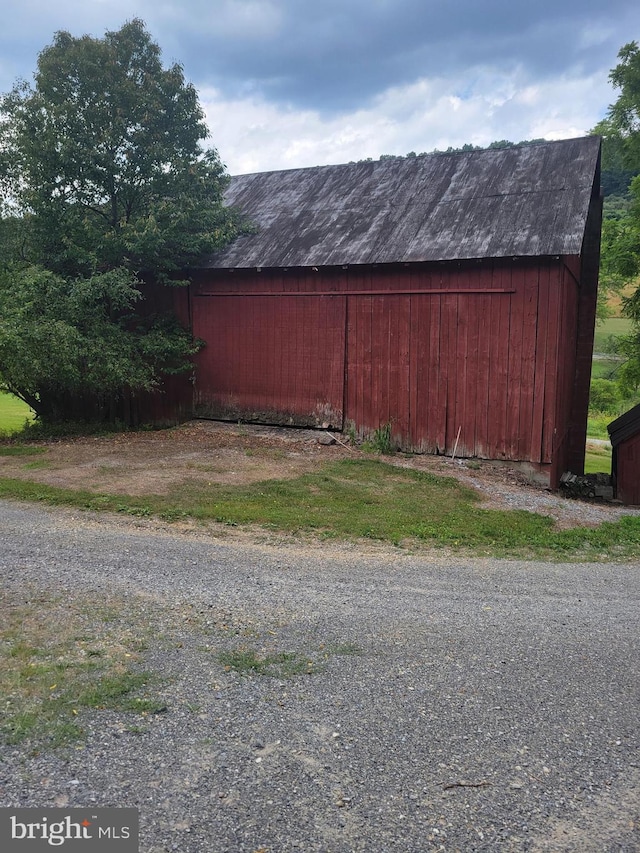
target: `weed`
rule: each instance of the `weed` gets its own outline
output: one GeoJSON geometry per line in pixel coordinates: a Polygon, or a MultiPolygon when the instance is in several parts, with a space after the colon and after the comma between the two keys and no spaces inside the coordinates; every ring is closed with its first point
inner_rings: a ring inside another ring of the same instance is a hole
{"type": "Polygon", "coordinates": [[[218,660],[228,671],[232,670],[242,675],[257,675],[284,678],[291,678],[297,676],[315,674],[322,671],[328,659],[335,656],[360,656],[363,652],[360,646],[351,642],[321,644],[317,653],[307,655],[296,652],[286,652],[260,653],[253,649],[243,646],[236,649],[221,652],[218,656],[218,660]]]}
{"type": "Polygon", "coordinates": [[[373,452],[382,455],[391,455],[395,453],[397,449],[392,439],[392,422],[387,422],[375,430],[369,436],[362,446],[366,452],[373,452]]]}
{"type": "Polygon", "coordinates": [[[355,422],[353,420],[349,420],[346,425],[346,434],[351,445],[356,446],[358,439],[355,422]]]}
{"type": "Polygon", "coordinates": [[[132,696],[132,692],[138,690],[149,682],[150,677],[148,673],[136,673],[129,671],[106,674],[78,694],[76,701],[79,706],[91,708],[124,710],[140,712],[151,712],[156,713],[166,709],[166,704],[153,700],[132,696]]]}
{"type": "Polygon", "coordinates": [[[259,675],[282,678],[288,678],[302,674],[311,674],[314,670],[314,663],[298,653],[283,652],[268,654],[260,654],[253,649],[240,648],[235,650],[221,652],[218,656],[219,662],[228,670],[232,670],[242,675],[259,675]]]}
{"type": "Polygon", "coordinates": [[[117,512],[137,517],[148,517],[153,513],[150,507],[145,505],[141,506],[132,506],[127,503],[119,503],[116,507],[117,512]]]}
{"type": "Polygon", "coordinates": [[[160,518],[165,521],[170,522],[176,522],[188,518],[188,513],[185,511],[178,508],[169,508],[159,513],[160,518]]]}

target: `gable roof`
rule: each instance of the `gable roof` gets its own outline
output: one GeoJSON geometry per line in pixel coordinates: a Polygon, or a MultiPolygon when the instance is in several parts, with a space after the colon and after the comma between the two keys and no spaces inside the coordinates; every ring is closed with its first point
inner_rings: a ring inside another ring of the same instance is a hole
{"type": "Polygon", "coordinates": [[[612,446],[614,447],[640,432],[640,403],[607,425],[607,428],[612,446]]]}
{"type": "Polygon", "coordinates": [[[226,202],[237,207],[257,226],[256,233],[240,237],[204,265],[209,268],[233,268],[344,265],[525,256],[580,254],[594,181],[599,174],[600,139],[594,136],[562,141],[452,154],[434,154],[331,166],[233,176],[225,195],[226,202]]]}

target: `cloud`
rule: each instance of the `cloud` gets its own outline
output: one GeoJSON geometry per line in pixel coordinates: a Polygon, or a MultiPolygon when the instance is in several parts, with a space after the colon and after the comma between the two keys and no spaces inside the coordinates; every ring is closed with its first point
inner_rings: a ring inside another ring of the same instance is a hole
{"type": "Polygon", "coordinates": [[[622,44],[640,36],[640,3],[628,0],[546,0],[527,3],[508,0],[286,0],[102,0],[5,0],[0,47],[0,91],[7,91],[17,76],[30,78],[39,51],[52,40],[55,30],[67,29],[75,35],[89,33],[99,37],[134,17],[141,17],[162,49],[165,63],[182,62],[186,77],[197,87],[212,127],[212,138],[232,172],[308,165],[461,145],[467,141],[482,145],[499,138],[559,137],[580,134],[593,127],[616,96],[606,80],[622,44]]]}
{"type": "Polygon", "coordinates": [[[604,7],[601,0],[536,0],[535,4],[506,0],[354,0],[178,0],[56,0],[5,0],[0,68],[34,67],[37,52],[51,41],[54,31],[65,28],[77,35],[88,32],[98,36],[135,16],[141,17],[164,50],[166,61],[183,61],[187,75],[199,87],[214,87],[234,98],[252,95],[277,104],[316,110],[328,116],[366,106],[389,87],[409,85],[420,79],[449,76],[464,68],[486,65],[505,75],[520,67],[533,76],[549,78],[576,68],[587,74],[597,69],[608,70],[627,34],[640,33],[640,5],[634,0],[610,0],[604,7]]]}
{"type": "MultiPolygon", "coordinates": [[[[370,104],[386,87],[408,85],[424,77],[448,76],[466,66],[490,65],[503,75],[519,67],[536,77],[549,78],[572,69],[608,68],[617,51],[622,26],[640,25],[640,12],[627,0],[611,0],[606,9],[596,0],[542,0],[529,4],[500,0],[480,3],[476,0],[396,0],[392,3],[369,0],[329,0],[304,4],[294,0],[265,3],[265,12],[244,32],[240,27],[229,40],[226,26],[230,5],[187,3],[179,14],[194,36],[188,67],[198,82],[218,87],[237,98],[252,93],[274,103],[313,109],[328,115],[370,104]],[[218,21],[218,7],[223,11],[222,24],[218,21]]],[[[248,17],[254,0],[235,0],[232,5],[238,20],[248,17]]]]}
{"type": "Polygon", "coordinates": [[[492,69],[478,68],[463,74],[420,80],[408,86],[390,87],[366,107],[328,118],[318,111],[284,107],[255,97],[227,100],[216,90],[201,90],[201,98],[212,133],[212,140],[230,171],[235,174],[257,171],[344,162],[387,154],[402,154],[459,146],[468,143],[485,146],[496,139],[567,138],[584,134],[597,122],[591,107],[592,101],[605,102],[609,89],[602,76],[561,78],[533,83],[521,68],[508,75],[499,75],[492,69]]]}

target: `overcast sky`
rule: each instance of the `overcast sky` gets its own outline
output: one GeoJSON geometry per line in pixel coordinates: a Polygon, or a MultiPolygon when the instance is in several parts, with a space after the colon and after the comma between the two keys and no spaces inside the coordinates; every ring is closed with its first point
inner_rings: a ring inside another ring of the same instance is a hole
{"type": "Polygon", "coordinates": [[[639,0],[382,0],[120,0],[3,0],[0,42],[0,92],[9,91],[18,77],[31,80],[38,54],[58,30],[100,37],[134,17],[142,18],[161,47],[165,63],[181,62],[187,78],[196,86],[211,129],[211,140],[232,174],[341,162],[388,154],[429,151],[468,143],[484,145],[496,139],[561,138],[583,135],[602,117],[616,96],[607,79],[621,45],[640,38],[640,4],[639,0]]]}

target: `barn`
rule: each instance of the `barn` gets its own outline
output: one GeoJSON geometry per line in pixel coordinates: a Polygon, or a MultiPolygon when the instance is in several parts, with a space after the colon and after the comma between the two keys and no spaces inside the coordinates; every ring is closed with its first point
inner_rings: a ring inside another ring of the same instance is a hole
{"type": "Polygon", "coordinates": [[[409,451],[463,456],[517,462],[556,485],[563,470],[583,471],[597,285],[601,218],[599,137],[584,138],[490,150],[448,153],[245,175],[232,178],[225,199],[253,221],[255,228],[192,272],[187,308],[194,334],[207,343],[196,358],[193,410],[198,417],[329,428],[366,436],[385,425],[399,448],[409,451]]]}
{"type": "Polygon", "coordinates": [[[626,504],[640,505],[640,404],[625,413],[608,425],[608,430],[612,447],[612,478],[614,490],[614,497],[626,504]]]}

